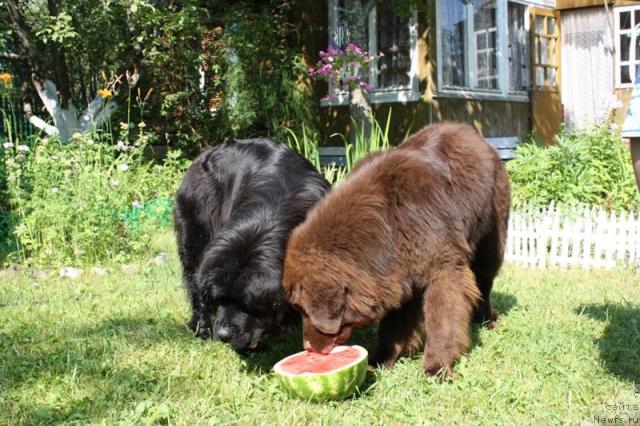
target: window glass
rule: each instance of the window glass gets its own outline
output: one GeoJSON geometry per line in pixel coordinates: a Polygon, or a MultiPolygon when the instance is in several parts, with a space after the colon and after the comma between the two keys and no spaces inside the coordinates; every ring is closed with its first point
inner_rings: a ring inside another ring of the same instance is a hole
{"type": "Polygon", "coordinates": [[[625,84],[626,83],[631,83],[630,73],[629,66],[621,66],[620,71],[621,79],[621,83],[625,84]]]}
{"type": "Polygon", "coordinates": [[[620,59],[623,61],[629,61],[630,57],[630,51],[631,35],[629,34],[623,34],[619,36],[620,40],[620,59]]]}
{"type": "Polygon", "coordinates": [[[631,29],[631,12],[629,11],[625,11],[620,13],[620,29],[624,30],[625,29],[631,29]]]}
{"type": "Polygon", "coordinates": [[[384,56],[378,59],[378,75],[377,79],[378,87],[383,88],[390,88],[410,85],[411,56],[410,58],[411,42],[409,28],[409,17],[401,17],[396,15],[393,10],[393,2],[382,2],[378,4],[376,12],[377,20],[377,48],[378,52],[382,52],[384,56]]]}
{"type": "Polygon", "coordinates": [[[477,75],[476,87],[481,88],[497,88],[497,47],[496,7],[495,2],[488,2],[485,0],[473,0],[473,22],[474,36],[476,43],[476,68],[477,75]]]}
{"type": "Polygon", "coordinates": [[[336,0],[336,10],[337,14],[336,19],[336,26],[333,33],[333,39],[337,46],[344,49],[351,41],[357,44],[367,51],[369,42],[367,28],[364,28],[364,32],[356,36],[355,31],[355,21],[358,17],[354,11],[348,9],[348,5],[350,2],[343,0],[336,0]]]}
{"type": "Polygon", "coordinates": [[[440,33],[442,49],[442,80],[445,86],[466,86],[465,76],[466,72],[464,53],[465,47],[466,8],[464,2],[454,1],[444,1],[439,3],[439,13],[438,20],[440,27],[440,33]]]}
{"type": "Polygon", "coordinates": [[[529,88],[530,74],[529,39],[525,26],[525,18],[527,11],[527,6],[523,4],[508,2],[508,23],[509,89],[511,91],[525,91],[529,88]]]}
{"type": "Polygon", "coordinates": [[[616,11],[617,16],[616,36],[618,44],[616,51],[616,84],[627,85],[634,83],[636,70],[640,64],[640,37],[636,35],[634,30],[640,23],[640,8],[634,7],[616,11]]]}

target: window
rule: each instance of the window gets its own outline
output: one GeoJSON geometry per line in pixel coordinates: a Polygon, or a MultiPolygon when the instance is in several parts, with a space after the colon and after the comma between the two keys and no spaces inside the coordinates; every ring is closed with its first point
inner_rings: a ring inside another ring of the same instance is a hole
{"type": "Polygon", "coordinates": [[[526,92],[529,87],[530,59],[528,35],[528,6],[522,3],[503,0],[474,0],[456,1],[438,0],[436,4],[437,12],[438,88],[441,94],[454,94],[462,92],[466,95],[483,97],[482,95],[505,97],[510,95],[526,99],[526,92]]]}
{"type": "Polygon", "coordinates": [[[635,80],[637,66],[640,65],[640,6],[631,6],[615,8],[616,50],[616,87],[632,87],[635,80]]]}
{"type": "MultiPolygon", "coordinates": [[[[369,3],[367,1],[357,2],[346,0],[329,0],[329,43],[343,48],[352,41],[365,49],[374,57],[383,52],[384,56],[375,60],[370,67],[369,82],[374,88],[368,93],[371,103],[412,101],[419,99],[417,40],[417,17],[415,12],[407,16],[400,16],[394,12],[394,1],[379,2],[365,17],[360,11],[349,9],[349,5],[369,3]],[[362,29],[364,34],[357,34],[362,29]],[[353,25],[359,21],[359,25],[353,25]]],[[[346,95],[322,102],[326,104],[338,104],[347,103],[346,95]]]]}
{"type": "Polygon", "coordinates": [[[509,90],[515,92],[528,90],[530,79],[530,59],[529,36],[526,27],[526,20],[528,9],[526,5],[510,2],[508,4],[508,32],[509,90]]]}

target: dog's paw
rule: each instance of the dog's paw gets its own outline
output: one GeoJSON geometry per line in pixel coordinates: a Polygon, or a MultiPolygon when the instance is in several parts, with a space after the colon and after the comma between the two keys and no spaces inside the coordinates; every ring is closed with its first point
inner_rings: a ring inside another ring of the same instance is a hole
{"type": "Polygon", "coordinates": [[[195,336],[203,340],[208,340],[214,338],[214,334],[213,332],[212,325],[208,322],[200,320],[196,324],[194,332],[195,336]]]}
{"type": "Polygon", "coordinates": [[[427,376],[434,376],[438,381],[442,382],[454,380],[460,376],[457,373],[453,372],[450,365],[444,365],[440,362],[427,362],[424,367],[424,371],[427,376]]]}

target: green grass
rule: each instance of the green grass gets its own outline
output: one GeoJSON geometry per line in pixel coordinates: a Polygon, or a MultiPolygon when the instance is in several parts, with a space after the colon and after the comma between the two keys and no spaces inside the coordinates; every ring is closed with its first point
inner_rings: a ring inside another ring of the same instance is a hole
{"type": "MultiPolygon", "coordinates": [[[[496,284],[494,300],[502,316],[497,330],[474,329],[474,346],[455,368],[461,378],[445,384],[423,376],[420,357],[402,359],[393,369],[369,375],[362,393],[343,402],[313,403],[293,399],[282,393],[269,369],[277,360],[301,348],[300,330],[277,337],[269,351],[242,357],[219,342],[202,342],[192,337],[185,325],[190,311],[182,290],[171,234],[167,233],[156,243],[172,255],[168,264],[145,268],[134,274],[115,273],[106,277],[88,276],[78,281],[30,278],[26,273],[0,278],[0,424],[74,423],[79,424],[355,424],[505,424],[577,424],[594,421],[594,414],[614,418],[620,411],[603,409],[603,405],[626,401],[634,418],[640,417],[640,395],[634,396],[633,383],[640,383],[640,288],[638,275],[628,271],[590,272],[535,271],[506,266],[496,284]]],[[[354,341],[372,349],[373,331],[357,334],[354,341]]]]}

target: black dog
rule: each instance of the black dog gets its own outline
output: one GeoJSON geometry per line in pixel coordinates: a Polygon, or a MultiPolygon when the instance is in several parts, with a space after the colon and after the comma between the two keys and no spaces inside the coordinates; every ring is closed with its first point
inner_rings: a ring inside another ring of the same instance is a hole
{"type": "Polygon", "coordinates": [[[256,348],[265,334],[295,320],[297,315],[287,302],[281,284],[284,253],[291,230],[304,220],[307,212],[331,188],[328,183],[308,161],[283,144],[266,138],[234,141],[229,141],[205,151],[196,158],[186,173],[177,194],[177,202],[174,214],[178,246],[185,282],[192,308],[192,318],[188,326],[201,338],[217,337],[239,351],[256,348]],[[210,317],[215,311],[215,323],[210,317]]]}

